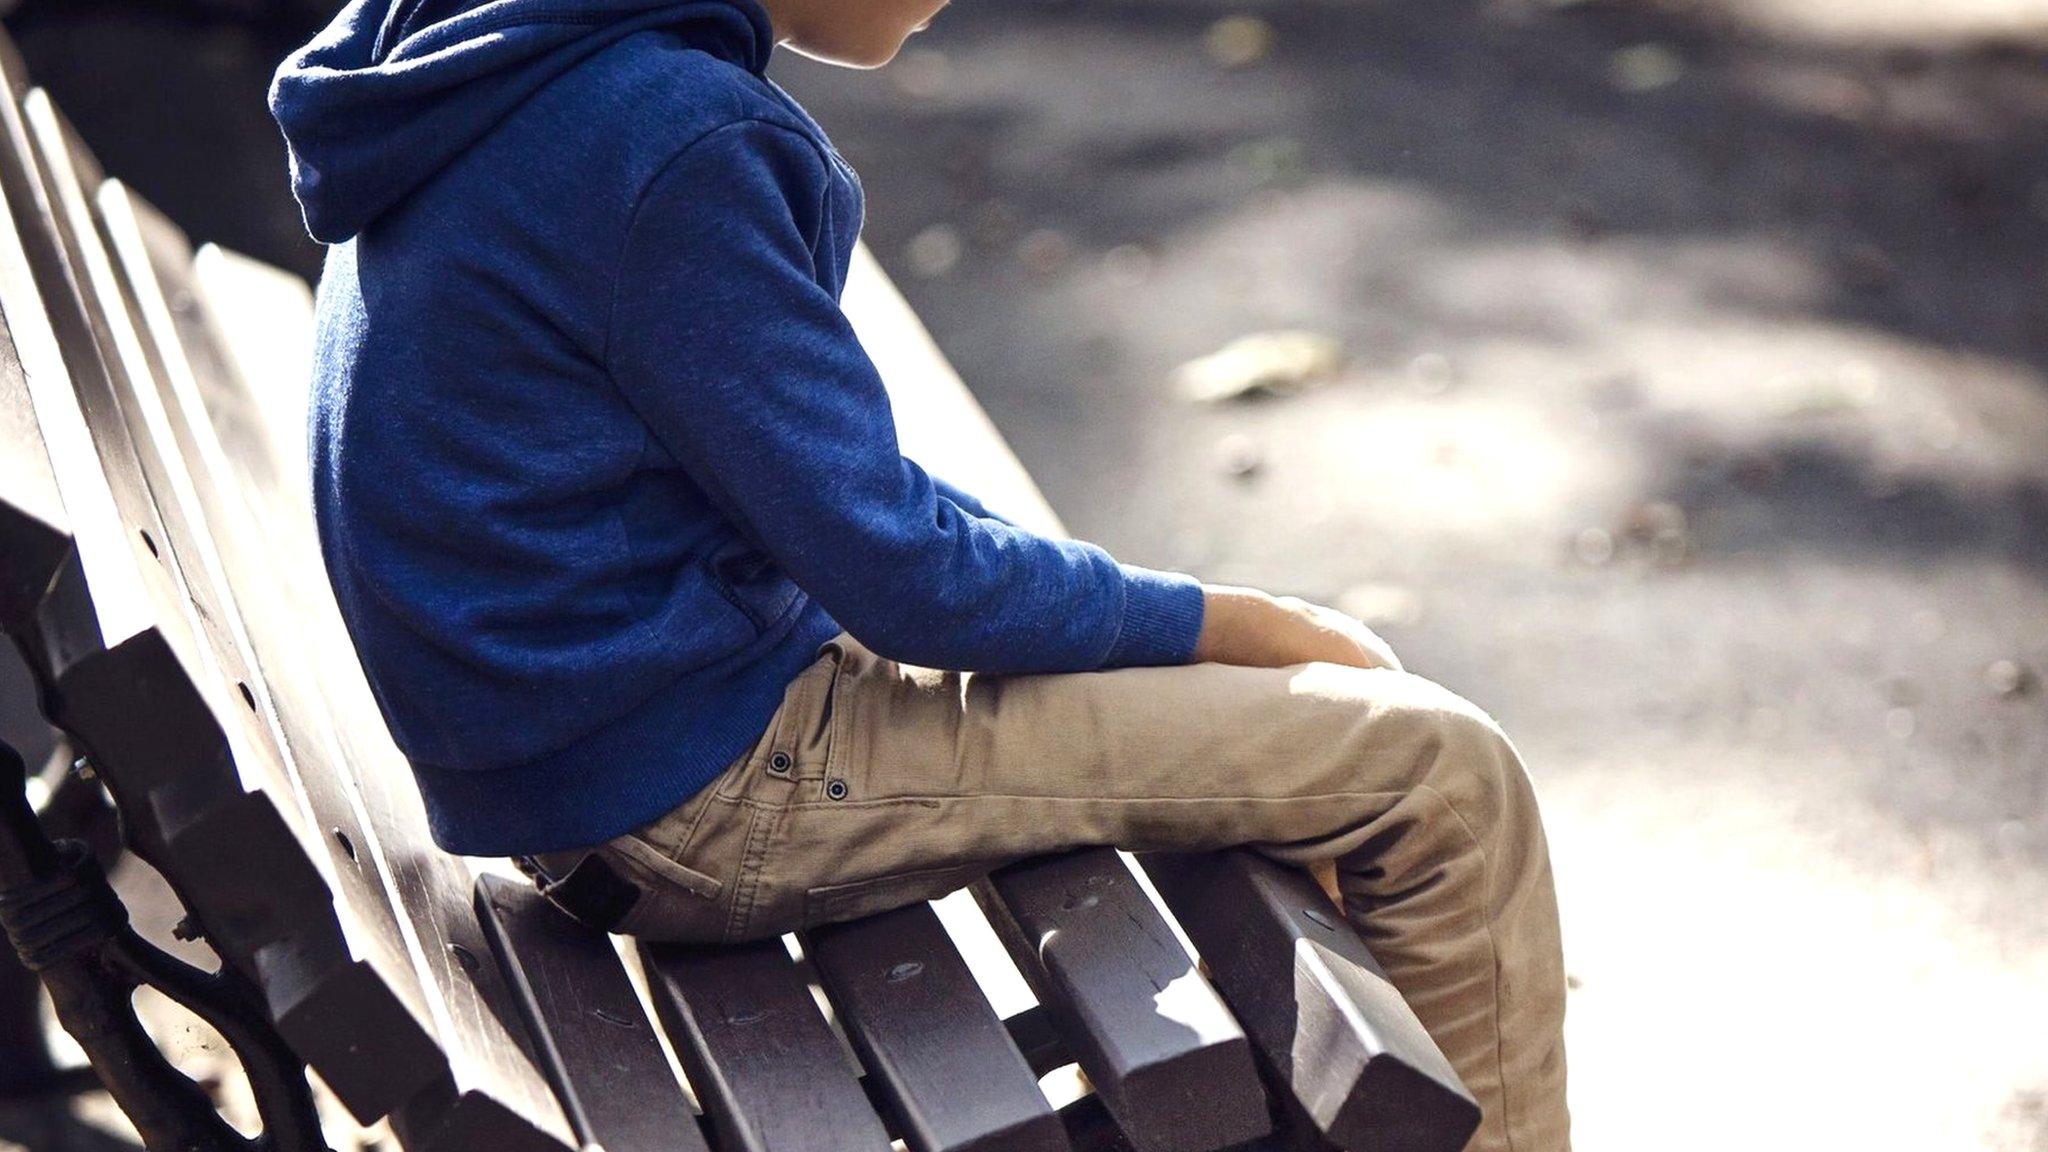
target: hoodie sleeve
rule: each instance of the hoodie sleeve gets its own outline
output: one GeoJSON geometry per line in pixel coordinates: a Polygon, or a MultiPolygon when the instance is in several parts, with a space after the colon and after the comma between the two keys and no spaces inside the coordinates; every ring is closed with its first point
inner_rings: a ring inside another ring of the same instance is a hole
{"type": "Polygon", "coordinates": [[[1186,662],[1191,656],[1204,612],[1200,587],[1192,578],[1120,564],[1092,544],[1046,538],[975,513],[900,453],[887,393],[831,292],[817,282],[812,242],[830,222],[826,159],[802,134],[764,121],[742,121],[711,132],[673,159],[642,194],[621,256],[607,357],[617,384],[692,478],[795,581],[862,642],[885,656],[921,666],[993,672],[1061,671],[1186,662]]]}

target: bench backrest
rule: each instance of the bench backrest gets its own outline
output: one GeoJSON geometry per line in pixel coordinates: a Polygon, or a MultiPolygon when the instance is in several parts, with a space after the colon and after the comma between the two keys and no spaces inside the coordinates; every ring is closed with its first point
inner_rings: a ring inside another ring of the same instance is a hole
{"type": "Polygon", "coordinates": [[[207,555],[261,686],[261,705],[274,719],[305,823],[326,852],[342,905],[362,927],[365,953],[375,955],[395,991],[421,1006],[453,1083],[439,1099],[409,1101],[403,1121],[417,1127],[444,1123],[425,1110],[488,1116],[490,1125],[536,1132],[513,1146],[541,1146],[568,1133],[545,1082],[534,1070],[512,999],[498,976],[472,907],[472,879],[462,862],[433,850],[409,772],[385,733],[323,580],[304,515],[261,521],[252,513],[231,459],[264,460],[259,442],[232,453],[208,418],[204,390],[240,395],[217,405],[247,407],[248,391],[221,355],[193,356],[213,332],[194,287],[190,250],[172,226],[110,182],[96,196],[99,220],[120,260],[127,288],[121,301],[155,353],[149,367],[165,417],[156,435],[189,463],[192,495],[203,511],[205,532],[172,543],[207,555]],[[184,300],[189,320],[181,332],[170,301],[184,300]]]}
{"type": "Polygon", "coordinates": [[[120,293],[81,190],[92,180],[45,99],[33,96],[0,109],[0,188],[9,218],[0,243],[0,303],[17,347],[36,355],[27,372],[29,397],[49,447],[48,460],[67,511],[75,562],[41,600],[30,632],[53,714],[96,763],[120,805],[128,840],[167,878],[224,958],[259,984],[281,1029],[359,1115],[379,1116],[447,1075],[445,1062],[406,1060],[406,1054],[435,1052],[432,1021],[421,1007],[406,950],[377,947],[363,917],[339,915],[326,879],[333,874],[292,790],[284,741],[272,723],[267,682],[254,674],[217,579],[218,566],[191,519],[199,510],[180,456],[161,450],[165,413],[134,385],[151,381],[146,354],[124,310],[105,306],[120,293]]]}

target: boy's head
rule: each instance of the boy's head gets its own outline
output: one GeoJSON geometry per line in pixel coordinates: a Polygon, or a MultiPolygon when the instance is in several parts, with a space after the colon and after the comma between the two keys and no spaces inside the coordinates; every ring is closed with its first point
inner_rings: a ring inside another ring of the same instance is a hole
{"type": "Polygon", "coordinates": [[[924,27],[950,0],[762,0],[778,41],[798,52],[830,63],[859,68],[879,67],[893,58],[909,36],[924,27]]]}

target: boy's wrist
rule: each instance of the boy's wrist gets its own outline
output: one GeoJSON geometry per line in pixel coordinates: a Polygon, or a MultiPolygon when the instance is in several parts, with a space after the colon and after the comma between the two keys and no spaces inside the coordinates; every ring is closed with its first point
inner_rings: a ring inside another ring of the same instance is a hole
{"type": "Polygon", "coordinates": [[[1256,589],[1206,584],[1203,589],[1204,607],[1203,625],[1193,653],[1193,661],[1233,664],[1256,664],[1255,649],[1259,640],[1270,632],[1272,628],[1260,626],[1261,617],[1271,623],[1283,610],[1276,598],[1256,589]]]}
{"type": "Polygon", "coordinates": [[[1225,586],[1204,586],[1203,628],[1195,647],[1194,660],[1257,667],[1282,667],[1311,662],[1327,662],[1362,668],[1387,667],[1398,669],[1402,666],[1389,647],[1362,624],[1330,609],[1320,608],[1295,598],[1279,598],[1255,589],[1225,586]]]}

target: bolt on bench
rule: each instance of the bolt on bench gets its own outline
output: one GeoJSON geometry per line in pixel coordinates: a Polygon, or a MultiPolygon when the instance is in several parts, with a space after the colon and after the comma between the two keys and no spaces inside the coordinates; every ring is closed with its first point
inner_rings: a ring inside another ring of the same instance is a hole
{"type": "MultiPolygon", "coordinates": [[[[389,739],[328,591],[299,477],[308,297],[298,281],[216,249],[200,250],[97,165],[7,49],[0,74],[0,622],[36,676],[42,706],[113,796],[125,844],[165,877],[223,964],[212,974],[172,961],[131,931],[86,851],[50,839],[22,794],[20,759],[0,745],[0,920],[151,1149],[321,1149],[305,1068],[365,1123],[385,1116],[411,1152],[864,1150],[1093,1149],[1187,1152],[1236,1147],[1452,1152],[1470,1137],[1478,1110],[1360,941],[1309,877],[1243,852],[1134,861],[1106,849],[1033,860],[999,871],[961,897],[732,949],[634,945],[578,926],[501,868],[434,848],[405,762],[389,739]],[[125,999],[140,983],[157,986],[219,1028],[248,1070],[266,1128],[255,1142],[236,1135],[149,1045],[125,999]],[[1000,1015],[985,990],[1015,976],[959,938],[989,938],[991,928],[1037,1003],[1000,1015]],[[1055,1110],[1039,1079],[1076,1063],[1093,1091],[1055,1110]]],[[[862,254],[844,304],[889,384],[908,452],[1028,524],[1059,530],[1042,498],[871,258],[862,254]]]]}

